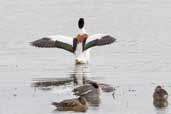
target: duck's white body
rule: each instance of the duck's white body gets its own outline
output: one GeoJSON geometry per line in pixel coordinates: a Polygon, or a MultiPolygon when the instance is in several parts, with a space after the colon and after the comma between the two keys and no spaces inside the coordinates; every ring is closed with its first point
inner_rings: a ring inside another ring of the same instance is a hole
{"type": "Polygon", "coordinates": [[[77,64],[81,63],[79,64],[84,64],[89,63],[90,59],[90,49],[89,49],[85,51],[81,51],[83,50],[82,47],[83,49],[82,45],[84,44],[80,43],[78,45],[77,43],[77,47],[75,53],[76,58],[75,61],[77,64]]]}
{"type": "Polygon", "coordinates": [[[116,39],[109,35],[105,34],[97,34],[89,36],[88,35],[83,26],[84,26],[84,21],[81,17],[78,24],[81,31],[80,32],[78,36],[74,38],[61,35],[50,36],[42,38],[38,40],[31,42],[31,45],[38,47],[51,48],[60,48],[68,51],[74,54],[75,54],[75,60],[76,64],[82,64],[89,63],[90,59],[90,48],[96,46],[100,46],[109,44],[113,43],[116,39]]]}
{"type": "MultiPolygon", "coordinates": [[[[81,63],[79,64],[84,64],[89,63],[90,59],[90,49],[88,49],[85,51],[83,51],[83,42],[79,43],[78,42],[75,52],[76,59],[75,57],[75,61],[77,64],[81,63]]],[[[80,32],[80,35],[87,34],[87,33],[83,27],[80,32]]]]}

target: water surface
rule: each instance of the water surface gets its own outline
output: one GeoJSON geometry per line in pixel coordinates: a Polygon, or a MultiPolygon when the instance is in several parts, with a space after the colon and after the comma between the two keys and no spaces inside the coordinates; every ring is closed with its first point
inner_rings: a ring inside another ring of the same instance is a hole
{"type": "MultiPolygon", "coordinates": [[[[168,108],[160,110],[154,108],[152,101],[152,94],[155,86],[162,85],[171,95],[171,84],[170,80],[171,70],[171,53],[170,55],[171,45],[170,33],[171,27],[171,14],[168,13],[171,9],[171,2],[167,0],[134,0],[130,1],[126,0],[104,0],[106,1],[90,0],[83,1],[75,0],[66,1],[62,0],[52,1],[31,0],[29,1],[13,0],[0,0],[0,26],[0,32],[1,36],[0,41],[0,102],[0,114],[49,114],[60,113],[58,112],[53,112],[54,108],[51,104],[51,102],[70,98],[74,97],[71,92],[75,85],[73,81],[61,86],[52,86],[42,89],[33,87],[32,84],[36,81],[51,81],[65,79],[69,79],[74,76],[79,78],[86,77],[86,79],[93,80],[98,82],[112,85],[116,90],[114,91],[115,97],[112,96],[113,92],[108,93],[102,92],[102,102],[99,107],[92,107],[85,113],[89,114],[94,113],[102,114],[106,113],[131,114],[170,114],[171,112],[170,103],[168,108]],[[57,34],[61,34],[70,36],[74,36],[78,33],[77,22],[79,17],[84,17],[86,22],[86,29],[89,34],[102,33],[108,33],[116,37],[117,41],[115,44],[109,46],[94,48],[91,51],[91,63],[85,67],[77,67],[74,63],[74,56],[68,52],[58,49],[42,49],[31,47],[28,43],[43,36],[57,34]]],[[[171,98],[169,97],[169,102],[171,102],[171,98]]],[[[78,81],[77,83],[82,83],[78,81]]]]}

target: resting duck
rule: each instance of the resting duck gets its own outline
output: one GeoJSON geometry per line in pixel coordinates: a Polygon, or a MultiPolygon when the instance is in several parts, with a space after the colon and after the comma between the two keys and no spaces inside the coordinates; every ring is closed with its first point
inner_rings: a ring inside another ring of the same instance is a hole
{"type": "Polygon", "coordinates": [[[69,111],[82,112],[86,112],[88,108],[88,104],[85,98],[83,97],[78,97],[80,98],[72,99],[64,100],[58,103],[59,102],[53,102],[52,105],[54,105],[57,109],[55,110],[62,111],[69,111]]]}
{"type": "Polygon", "coordinates": [[[91,84],[86,84],[78,87],[73,90],[74,94],[74,95],[84,97],[91,106],[99,106],[99,105],[101,101],[101,89],[99,85],[95,82],[88,82],[91,84]]]}
{"type": "Polygon", "coordinates": [[[68,51],[74,54],[75,54],[76,57],[75,62],[79,64],[84,64],[89,62],[89,56],[90,48],[96,46],[100,46],[110,44],[116,41],[117,40],[113,37],[109,35],[105,34],[97,34],[89,36],[85,30],[84,27],[84,19],[82,18],[80,18],[78,22],[78,26],[81,31],[75,38],[60,35],[50,36],[44,37],[35,41],[31,42],[31,45],[34,46],[44,48],[60,48],[68,51]]]}
{"type": "Polygon", "coordinates": [[[162,88],[161,86],[157,86],[155,89],[154,93],[153,94],[153,103],[155,107],[159,107],[160,108],[169,106],[168,105],[168,100],[167,102],[168,96],[168,95],[167,91],[162,88]]]}

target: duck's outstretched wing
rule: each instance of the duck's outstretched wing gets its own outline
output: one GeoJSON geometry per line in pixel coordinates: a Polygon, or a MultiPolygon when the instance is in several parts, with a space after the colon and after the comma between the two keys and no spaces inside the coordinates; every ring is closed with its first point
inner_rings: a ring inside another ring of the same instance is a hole
{"type": "Polygon", "coordinates": [[[117,40],[113,37],[109,35],[103,34],[94,34],[96,35],[89,36],[86,41],[84,46],[84,50],[88,49],[95,46],[100,46],[110,44],[116,41],[117,40]]]}
{"type": "Polygon", "coordinates": [[[32,46],[43,48],[60,48],[68,51],[73,53],[73,38],[71,37],[64,36],[60,35],[56,35],[54,36],[50,36],[42,38],[32,42],[31,43],[32,46]]]}

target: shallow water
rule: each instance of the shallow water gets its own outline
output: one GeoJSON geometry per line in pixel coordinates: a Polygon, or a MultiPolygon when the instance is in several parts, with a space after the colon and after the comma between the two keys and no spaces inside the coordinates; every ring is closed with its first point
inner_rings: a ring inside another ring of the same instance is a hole
{"type": "MultiPolygon", "coordinates": [[[[71,82],[61,86],[52,86],[48,88],[35,88],[32,84],[36,81],[51,81],[65,79],[69,79],[74,76],[80,79],[84,78],[112,85],[116,89],[114,92],[115,97],[112,96],[113,92],[108,93],[102,92],[102,102],[99,107],[92,107],[85,113],[90,114],[95,113],[102,114],[106,113],[131,114],[170,114],[171,110],[170,105],[171,99],[169,96],[169,106],[165,109],[155,109],[152,102],[152,94],[156,85],[162,85],[171,95],[171,58],[171,53],[170,55],[171,45],[170,33],[171,25],[171,15],[169,12],[171,9],[171,2],[167,0],[134,0],[130,1],[126,0],[104,0],[106,1],[91,0],[81,1],[77,0],[63,1],[65,0],[47,1],[38,0],[34,1],[8,0],[0,0],[0,26],[0,32],[1,36],[0,41],[0,108],[0,114],[45,114],[64,113],[62,112],[54,112],[54,108],[51,104],[51,102],[70,98],[74,97],[71,93],[75,83],[71,82]],[[57,34],[62,34],[72,36],[77,35],[77,21],[79,17],[84,17],[86,22],[86,29],[90,34],[99,33],[109,33],[116,37],[117,41],[115,44],[109,46],[94,48],[91,51],[91,62],[87,67],[80,67],[74,65],[74,56],[67,52],[59,49],[42,49],[31,47],[28,43],[43,36],[57,34]]],[[[74,112],[66,112],[70,113],[74,112]]]]}

